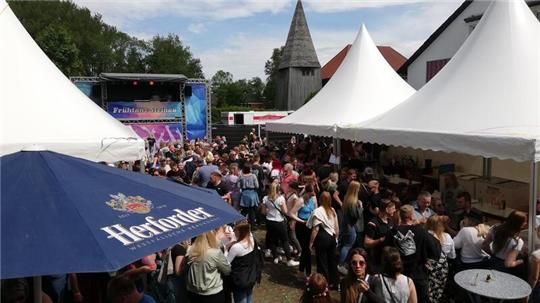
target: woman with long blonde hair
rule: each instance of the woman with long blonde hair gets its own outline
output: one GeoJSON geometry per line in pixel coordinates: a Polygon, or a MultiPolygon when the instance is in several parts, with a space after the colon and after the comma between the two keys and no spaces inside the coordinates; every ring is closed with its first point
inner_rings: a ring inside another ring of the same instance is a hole
{"type": "Polygon", "coordinates": [[[310,250],[316,249],[315,250],[317,265],[317,272],[325,276],[331,285],[337,286],[338,281],[336,256],[336,246],[339,235],[339,229],[337,217],[335,210],[331,206],[331,197],[330,193],[325,191],[321,194],[320,201],[320,206],[314,210],[307,223],[307,227],[311,229],[311,234],[309,246],[310,250]]]}
{"type": "Polygon", "coordinates": [[[362,203],[359,199],[360,183],[356,181],[351,181],[347,189],[343,202],[343,220],[340,244],[341,242],[340,251],[340,256],[338,269],[344,276],[347,272],[346,266],[344,264],[349,251],[353,246],[356,241],[357,236],[361,236],[364,228],[363,217],[363,207],[362,203]]]}
{"type": "Polygon", "coordinates": [[[449,273],[449,266],[448,259],[456,259],[456,254],[453,239],[448,233],[444,232],[445,228],[443,223],[438,215],[434,215],[427,219],[425,226],[426,230],[434,236],[438,240],[441,245],[441,254],[439,259],[437,260],[428,259],[426,264],[428,271],[428,293],[430,302],[448,302],[448,297],[444,294],[449,273]]]}
{"type": "Polygon", "coordinates": [[[267,232],[266,236],[267,238],[266,242],[274,259],[275,264],[279,263],[279,256],[277,250],[278,244],[282,246],[286,257],[288,261],[287,266],[297,266],[299,263],[293,260],[291,254],[291,249],[289,245],[289,241],[287,229],[287,219],[286,215],[288,211],[285,199],[279,192],[279,184],[276,182],[272,182],[269,187],[268,195],[263,198],[263,203],[266,207],[267,232]]]}
{"type": "Polygon", "coordinates": [[[188,248],[187,255],[189,259],[190,266],[187,276],[187,284],[188,296],[191,302],[225,302],[225,297],[223,289],[223,282],[222,275],[229,275],[231,270],[231,266],[223,253],[219,248],[219,245],[214,231],[210,231],[198,236],[193,243],[191,247],[188,248]]]}

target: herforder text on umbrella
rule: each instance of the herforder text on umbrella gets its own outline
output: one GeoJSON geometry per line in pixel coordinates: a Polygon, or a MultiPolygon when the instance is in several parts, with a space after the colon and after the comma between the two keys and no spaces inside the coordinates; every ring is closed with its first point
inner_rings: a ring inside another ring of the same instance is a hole
{"type": "Polygon", "coordinates": [[[117,224],[101,228],[104,231],[109,234],[108,239],[114,238],[118,240],[126,246],[172,230],[213,217],[214,216],[205,211],[203,207],[197,207],[199,208],[188,210],[187,212],[174,208],[175,214],[165,218],[157,219],[151,216],[144,217],[147,223],[136,225],[126,228],[121,224],[117,224]]]}

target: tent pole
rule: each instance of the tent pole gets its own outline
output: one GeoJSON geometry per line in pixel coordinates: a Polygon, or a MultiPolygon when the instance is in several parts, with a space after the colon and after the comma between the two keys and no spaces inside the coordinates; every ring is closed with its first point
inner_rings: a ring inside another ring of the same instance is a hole
{"type": "Polygon", "coordinates": [[[531,168],[531,175],[530,192],[530,196],[531,200],[529,205],[528,228],[528,247],[529,255],[534,250],[536,242],[536,225],[535,227],[536,221],[536,209],[537,193],[538,177],[537,162],[532,161],[531,168]]]}
{"type": "Polygon", "coordinates": [[[489,179],[491,178],[492,170],[492,159],[490,158],[483,158],[483,177],[487,179],[489,179]]]}
{"type": "Polygon", "coordinates": [[[33,282],[33,294],[34,298],[33,299],[34,303],[42,303],[42,277],[40,276],[36,276],[32,278],[33,282]]]}
{"type": "Polygon", "coordinates": [[[140,160],[140,165],[139,172],[144,174],[145,172],[146,164],[147,164],[145,159],[144,158],[140,160]]]}
{"type": "Polygon", "coordinates": [[[341,148],[340,139],[336,137],[333,137],[333,151],[332,151],[336,158],[340,157],[339,158],[340,160],[338,164],[334,164],[335,168],[339,169],[337,170],[341,169],[341,148]]]}

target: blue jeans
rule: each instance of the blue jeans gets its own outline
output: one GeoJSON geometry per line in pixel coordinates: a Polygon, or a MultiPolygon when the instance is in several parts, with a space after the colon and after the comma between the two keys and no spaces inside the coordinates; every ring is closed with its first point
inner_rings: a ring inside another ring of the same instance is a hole
{"type": "Polygon", "coordinates": [[[252,294],[253,290],[251,287],[250,289],[244,290],[237,290],[233,291],[234,302],[237,303],[252,303],[252,294]]]}
{"type": "Polygon", "coordinates": [[[345,230],[341,237],[341,243],[340,254],[339,263],[342,264],[345,262],[347,256],[349,251],[352,247],[356,240],[356,232],[354,227],[352,226],[347,225],[345,230]]]}

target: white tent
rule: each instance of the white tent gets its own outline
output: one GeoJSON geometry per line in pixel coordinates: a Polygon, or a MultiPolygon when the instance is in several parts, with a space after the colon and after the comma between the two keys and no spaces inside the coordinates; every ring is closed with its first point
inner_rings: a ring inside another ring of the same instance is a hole
{"type": "MultiPolygon", "coordinates": [[[[540,160],[540,24],[523,0],[505,0],[492,3],[470,36],[455,55],[437,75],[414,95],[393,109],[367,122],[338,129],[338,137],[361,141],[449,152],[457,152],[490,158],[509,159],[517,161],[531,161],[531,197],[529,213],[534,214],[538,179],[537,164],[540,160]]],[[[529,249],[534,248],[534,215],[529,218],[529,249]]]]}
{"type": "Polygon", "coordinates": [[[343,123],[347,124],[363,122],[376,116],[392,108],[413,94],[415,90],[406,83],[392,68],[386,61],[375,45],[364,25],[363,24],[354,42],[343,62],[330,80],[309,102],[290,115],[274,122],[265,124],[268,131],[335,137],[336,126],[343,123]]]}
{"type": "Polygon", "coordinates": [[[144,152],[144,142],[132,130],[110,116],[75,87],[49,59],[26,31],[5,1],[0,0],[0,102],[1,106],[0,119],[0,155],[10,154],[26,148],[30,145],[38,145],[44,149],[91,160],[112,162],[122,160],[140,160],[144,152]]]}
{"type": "Polygon", "coordinates": [[[393,109],[369,121],[355,125],[349,125],[338,130],[338,137],[360,141],[372,142],[440,151],[455,152],[520,161],[540,161],[540,24],[523,1],[506,1],[494,1],[487,10],[476,28],[457,53],[437,75],[414,95],[393,109]]]}

